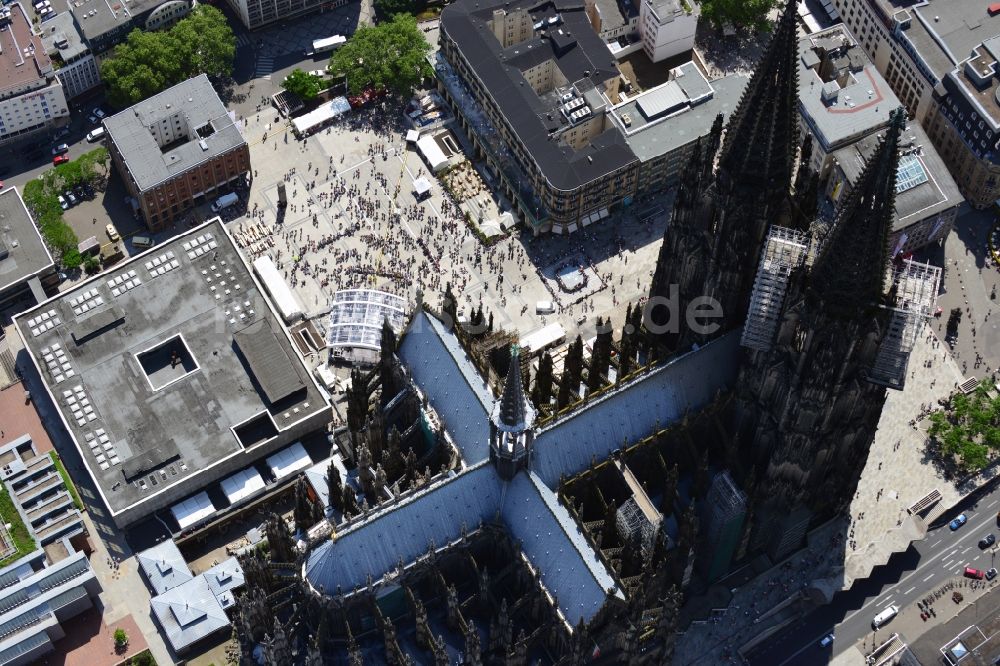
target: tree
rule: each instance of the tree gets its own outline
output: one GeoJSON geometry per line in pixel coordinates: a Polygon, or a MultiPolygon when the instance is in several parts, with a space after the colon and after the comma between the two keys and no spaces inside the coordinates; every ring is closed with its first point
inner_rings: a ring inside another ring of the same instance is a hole
{"type": "Polygon", "coordinates": [[[701,16],[716,28],[727,26],[750,29],[755,31],[763,29],[768,26],[768,14],[781,4],[781,0],[700,0],[701,16]]]}
{"type": "Polygon", "coordinates": [[[203,4],[197,6],[191,14],[166,31],[148,31],[137,29],[130,32],[124,43],[117,45],[112,56],[104,59],[100,65],[101,77],[107,89],[109,101],[116,106],[130,106],[171,86],[201,73],[214,77],[222,77],[231,75],[236,46],[234,35],[224,15],[216,8],[203,4]]]}
{"type": "Polygon", "coordinates": [[[296,67],[284,80],[281,85],[286,90],[294,94],[304,101],[310,101],[316,98],[320,92],[325,88],[325,82],[323,78],[306,72],[296,67]]]}
{"type": "Polygon", "coordinates": [[[426,8],[427,4],[425,0],[374,0],[374,8],[379,19],[382,20],[387,20],[396,14],[402,13],[417,14],[421,12],[426,8]]]}
{"type": "Polygon", "coordinates": [[[333,54],[330,63],[331,71],[345,75],[349,92],[357,94],[369,88],[390,90],[401,95],[407,95],[426,77],[431,76],[433,72],[426,58],[431,49],[413,16],[397,13],[390,21],[373,26],[361,26],[348,41],[333,54]]]}
{"type": "Polygon", "coordinates": [[[228,21],[221,11],[210,5],[199,4],[193,12],[175,25],[169,32],[184,43],[191,47],[187,55],[189,59],[186,67],[192,76],[199,73],[204,73],[211,77],[227,77],[232,74],[236,48],[236,40],[228,21]]]}

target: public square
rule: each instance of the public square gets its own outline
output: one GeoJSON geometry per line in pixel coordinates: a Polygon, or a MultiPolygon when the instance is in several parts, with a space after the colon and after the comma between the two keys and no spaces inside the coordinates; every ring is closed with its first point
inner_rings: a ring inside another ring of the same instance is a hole
{"type": "Polygon", "coordinates": [[[432,195],[419,203],[413,193],[413,180],[429,173],[419,154],[405,142],[402,111],[390,105],[352,112],[336,125],[300,141],[270,110],[246,118],[246,134],[255,168],[246,214],[228,223],[237,238],[246,236],[248,260],[267,253],[284,273],[311,315],[323,312],[336,289],[367,286],[402,295],[414,302],[418,288],[430,304],[437,305],[447,282],[451,282],[461,313],[481,304],[494,315],[495,325],[525,334],[557,320],[570,335],[579,330],[585,339],[594,335],[596,317],[609,318],[620,326],[626,305],[645,297],[670,204],[671,193],[638,203],[617,216],[569,237],[514,235],[487,247],[477,239],[437,180],[432,180],[432,195]],[[585,263],[591,278],[582,293],[553,293],[559,286],[538,272],[570,260],[585,263]],[[537,301],[555,301],[558,312],[548,315],[535,314],[537,301]],[[279,216],[277,191],[279,182],[285,182],[288,208],[279,216]],[[642,214],[652,208],[661,212],[651,217],[642,214]],[[577,323],[583,314],[587,318],[582,327],[577,323]]]}

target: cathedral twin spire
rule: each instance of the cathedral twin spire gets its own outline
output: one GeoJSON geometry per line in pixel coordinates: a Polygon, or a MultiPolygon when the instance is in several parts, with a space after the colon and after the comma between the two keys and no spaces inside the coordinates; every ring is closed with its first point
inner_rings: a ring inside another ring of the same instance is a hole
{"type": "Polygon", "coordinates": [[[857,311],[860,307],[882,302],[890,250],[888,244],[894,218],[896,174],[899,162],[899,145],[902,132],[906,125],[905,111],[900,107],[892,113],[889,127],[875,152],[865,165],[860,176],[842,205],[834,225],[827,238],[810,274],[811,293],[821,298],[828,310],[849,314],[857,311]]]}

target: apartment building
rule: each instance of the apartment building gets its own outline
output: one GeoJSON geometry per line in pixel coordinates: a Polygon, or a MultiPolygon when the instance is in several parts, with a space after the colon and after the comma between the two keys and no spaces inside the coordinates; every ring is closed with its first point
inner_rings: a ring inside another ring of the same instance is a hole
{"type": "Polygon", "coordinates": [[[52,61],[57,78],[62,83],[66,99],[73,99],[91,90],[100,84],[101,80],[97,61],[85,40],[73,14],[69,12],[62,12],[42,24],[42,42],[48,55],[52,61]]]}
{"type": "Polygon", "coordinates": [[[147,227],[154,232],[170,226],[174,220],[197,203],[202,202],[245,179],[250,171],[249,149],[240,129],[217,95],[206,75],[202,74],[174,86],[104,120],[112,162],[120,173],[128,191],[137,201],[147,227]]]}
{"type": "Polygon", "coordinates": [[[913,3],[900,3],[889,0],[831,0],[846,25],[854,32],[912,116],[921,123],[970,203],[979,209],[991,205],[1000,195],[1000,160],[997,143],[1000,138],[1000,103],[997,96],[997,38],[1000,33],[1000,5],[969,0],[924,0],[913,3]]]}
{"type": "Polygon", "coordinates": [[[70,115],[63,87],[56,74],[53,62],[47,54],[39,36],[33,31],[29,14],[18,1],[0,8],[0,146],[48,130],[70,115]]]}

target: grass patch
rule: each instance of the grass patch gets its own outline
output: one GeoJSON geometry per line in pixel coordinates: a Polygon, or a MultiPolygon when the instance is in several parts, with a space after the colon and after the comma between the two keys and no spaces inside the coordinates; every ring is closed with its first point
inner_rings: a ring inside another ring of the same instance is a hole
{"type": "Polygon", "coordinates": [[[149,649],[146,649],[120,662],[120,666],[157,666],[157,663],[149,649]]]}
{"type": "Polygon", "coordinates": [[[0,486],[0,517],[5,523],[10,522],[9,535],[16,549],[15,553],[0,561],[0,568],[36,550],[37,546],[14,503],[6,486],[0,486]]]}
{"type": "Polygon", "coordinates": [[[105,176],[108,157],[107,149],[100,147],[81,156],[75,160],[54,167],[44,172],[39,178],[29,181],[23,188],[23,197],[27,206],[32,213],[41,233],[45,240],[58,256],[60,262],[64,267],[72,269],[79,268],[83,262],[78,250],[79,239],[62,218],[63,212],[58,200],[59,194],[65,190],[82,184],[94,182],[98,177],[98,167],[105,176]]]}
{"type": "Polygon", "coordinates": [[[53,450],[49,454],[55,465],[62,479],[62,480],[73,500],[75,507],[80,511],[84,510],[83,505],[77,490],[58,454],[53,450]]]}

